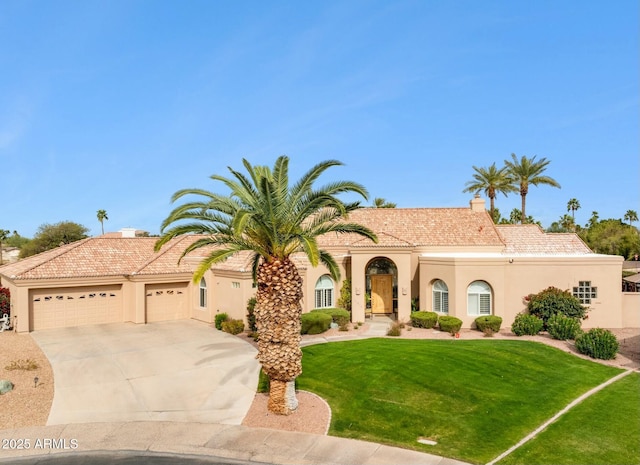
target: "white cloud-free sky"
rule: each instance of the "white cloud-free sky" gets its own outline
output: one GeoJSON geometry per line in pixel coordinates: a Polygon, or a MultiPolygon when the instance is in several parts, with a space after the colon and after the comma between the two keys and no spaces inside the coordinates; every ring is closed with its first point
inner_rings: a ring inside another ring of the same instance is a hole
{"type": "MultiPolygon", "coordinates": [[[[637,0],[516,2],[507,0],[228,1],[190,0],[40,1],[0,1],[0,227],[31,238],[40,224],[68,220],[80,223],[99,235],[98,208],[108,212],[105,230],[133,227],[156,233],[172,207],[169,197],[180,188],[197,187],[223,192],[208,176],[228,173],[226,167],[242,168],[241,158],[269,166],[281,153],[290,156],[293,179],[322,159],[339,159],[345,166],[329,170],[324,180],[347,179],[365,184],[372,197],[383,197],[403,207],[467,206],[472,195],[461,192],[476,166],[500,165],[513,153],[552,160],[546,173],[559,181],[563,188],[531,187],[526,211],[547,226],[567,212],[567,200],[577,198],[583,207],[575,213],[578,224],[586,223],[594,210],[603,218],[621,218],[629,208],[640,212],[639,81],[639,9],[637,0]]],[[[521,203],[518,195],[500,196],[496,205],[505,216],[521,203]]]]}

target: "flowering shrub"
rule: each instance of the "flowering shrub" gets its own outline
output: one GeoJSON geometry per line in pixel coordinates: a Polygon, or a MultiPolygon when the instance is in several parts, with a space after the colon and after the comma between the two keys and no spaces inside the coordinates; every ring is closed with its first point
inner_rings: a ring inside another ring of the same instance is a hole
{"type": "Polygon", "coordinates": [[[552,286],[536,294],[529,295],[530,299],[527,307],[529,315],[534,315],[542,319],[544,323],[544,329],[547,329],[547,322],[551,316],[558,314],[562,314],[568,317],[580,319],[585,319],[587,308],[581,305],[580,301],[569,292],[556,288],[552,286]]]}
{"type": "Polygon", "coordinates": [[[10,316],[10,292],[8,288],[0,288],[0,318],[6,313],[10,316]]]}

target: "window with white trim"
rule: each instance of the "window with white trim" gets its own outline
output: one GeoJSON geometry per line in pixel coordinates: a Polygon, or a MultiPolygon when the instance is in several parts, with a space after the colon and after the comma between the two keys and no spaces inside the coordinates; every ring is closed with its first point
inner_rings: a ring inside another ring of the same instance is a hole
{"type": "Polygon", "coordinates": [[[203,308],[207,307],[207,286],[206,282],[204,278],[201,278],[201,280],[199,286],[199,301],[200,307],[204,307],[203,308]]]}
{"type": "Polygon", "coordinates": [[[334,285],[333,281],[329,275],[323,275],[317,280],[315,288],[315,308],[328,308],[333,307],[333,303],[334,285]]]}
{"type": "Polygon", "coordinates": [[[446,284],[442,280],[438,280],[433,283],[432,291],[433,295],[433,311],[441,313],[448,313],[449,306],[448,297],[448,288],[446,284]]]}
{"type": "Polygon", "coordinates": [[[483,281],[474,281],[469,286],[467,291],[468,301],[468,314],[480,316],[483,315],[490,315],[492,312],[492,298],[490,285],[483,281]]]}
{"type": "Polygon", "coordinates": [[[591,304],[591,299],[597,298],[597,287],[591,286],[591,281],[579,281],[579,286],[573,288],[573,296],[579,299],[582,305],[587,305],[591,304]]]}

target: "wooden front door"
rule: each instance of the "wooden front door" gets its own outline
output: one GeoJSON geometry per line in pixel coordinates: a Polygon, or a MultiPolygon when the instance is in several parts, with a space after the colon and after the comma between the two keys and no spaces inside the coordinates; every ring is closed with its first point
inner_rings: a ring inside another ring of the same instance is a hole
{"type": "Polygon", "coordinates": [[[393,294],[392,290],[393,284],[393,276],[391,275],[374,274],[370,276],[371,280],[371,305],[373,314],[385,314],[393,312],[393,294]]]}

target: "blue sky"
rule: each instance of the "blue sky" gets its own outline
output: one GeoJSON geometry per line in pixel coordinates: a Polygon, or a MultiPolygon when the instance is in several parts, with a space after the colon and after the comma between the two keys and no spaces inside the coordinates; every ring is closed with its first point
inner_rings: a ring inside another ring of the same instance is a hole
{"type": "MultiPolygon", "coordinates": [[[[552,160],[546,173],[559,181],[563,188],[533,187],[527,198],[527,212],[547,226],[565,213],[568,199],[576,197],[583,207],[575,213],[577,222],[584,225],[595,209],[602,218],[621,218],[629,208],[640,212],[639,87],[639,13],[637,0],[595,1],[568,0],[523,2],[482,0],[358,1],[48,1],[3,0],[0,5],[0,157],[2,168],[0,227],[31,238],[40,224],[69,220],[88,226],[92,235],[101,233],[95,211],[107,210],[106,231],[132,226],[155,234],[172,207],[170,197],[177,189],[196,187],[225,192],[208,178],[211,174],[227,174],[226,167],[240,168],[243,156],[253,163],[271,165],[280,154],[289,155],[294,178],[320,160],[339,159],[346,166],[331,169],[324,180],[348,179],[364,183],[372,197],[383,197],[403,207],[467,206],[471,196],[462,192],[475,166],[499,165],[513,153],[552,160]]],[[[499,197],[496,204],[503,214],[520,205],[520,196],[499,197]]]]}

